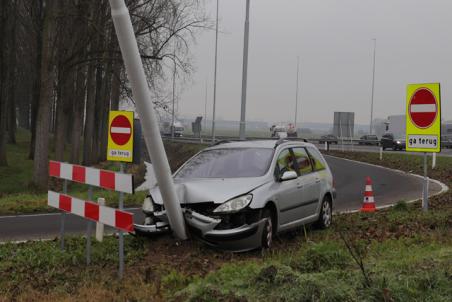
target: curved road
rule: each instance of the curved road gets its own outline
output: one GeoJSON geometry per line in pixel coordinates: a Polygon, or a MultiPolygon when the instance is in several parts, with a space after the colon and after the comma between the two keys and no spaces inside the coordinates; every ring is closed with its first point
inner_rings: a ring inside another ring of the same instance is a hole
{"type": "MultiPolygon", "coordinates": [[[[327,156],[326,158],[333,173],[334,178],[338,195],[335,201],[335,211],[341,211],[356,210],[360,208],[362,204],[365,179],[369,175],[372,179],[375,198],[377,206],[381,206],[391,204],[401,200],[407,201],[420,198],[422,193],[422,179],[411,175],[365,164],[327,156]]],[[[50,239],[58,236],[60,227],[60,214],[56,213],[45,214],[14,216],[6,216],[0,217],[0,241],[39,239],[50,239]]],[[[85,232],[88,221],[73,215],[66,215],[66,232],[72,234],[80,234],[85,232]]],[[[440,191],[441,187],[435,183],[430,182],[430,195],[440,191]]],[[[143,219],[140,209],[132,209],[135,214],[135,221],[141,223],[143,219]]],[[[112,232],[112,229],[106,228],[107,231],[112,232]]]]}

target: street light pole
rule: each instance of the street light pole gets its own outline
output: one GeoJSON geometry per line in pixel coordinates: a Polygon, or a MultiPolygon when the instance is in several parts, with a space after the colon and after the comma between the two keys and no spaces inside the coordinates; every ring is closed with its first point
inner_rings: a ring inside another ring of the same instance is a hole
{"type": "Polygon", "coordinates": [[[297,68],[296,85],[296,94],[295,111],[295,117],[294,121],[295,131],[297,130],[297,122],[298,106],[298,102],[299,84],[299,56],[297,56],[297,68]]]}
{"type": "Polygon", "coordinates": [[[243,58],[242,81],[241,109],[240,132],[240,140],[245,140],[246,112],[246,104],[247,82],[247,78],[248,56],[249,30],[249,18],[250,0],[246,0],[246,16],[245,20],[244,41],[243,58]]]}
{"type": "Polygon", "coordinates": [[[172,111],[171,128],[171,136],[172,140],[174,140],[175,132],[174,126],[175,122],[175,92],[176,68],[176,62],[175,49],[174,52],[174,64],[172,89],[172,111]]]}
{"type": "Polygon", "coordinates": [[[372,85],[371,104],[370,124],[370,134],[372,134],[373,128],[373,114],[374,96],[374,91],[375,77],[375,73],[376,55],[376,40],[375,38],[373,39],[374,43],[373,62],[373,70],[372,85]]]}
{"type": "Polygon", "coordinates": [[[213,105],[212,126],[212,142],[215,142],[215,134],[216,104],[216,96],[217,66],[218,46],[218,33],[219,13],[219,0],[217,0],[216,13],[216,18],[215,49],[214,70],[214,77],[213,98],[213,105]]]}
{"type": "Polygon", "coordinates": [[[207,79],[206,77],[205,86],[205,103],[204,110],[205,108],[204,113],[204,129],[207,129],[207,106],[208,94],[207,79]]]}
{"type": "Polygon", "coordinates": [[[179,239],[187,239],[187,235],[185,222],[182,211],[175,188],[169,164],[160,134],[157,120],[155,114],[147,81],[140,55],[129,12],[125,4],[124,0],[109,0],[111,8],[111,14],[126,70],[131,86],[134,100],[136,105],[136,110],[140,117],[144,139],[152,162],[163,200],[171,228],[179,239]]]}

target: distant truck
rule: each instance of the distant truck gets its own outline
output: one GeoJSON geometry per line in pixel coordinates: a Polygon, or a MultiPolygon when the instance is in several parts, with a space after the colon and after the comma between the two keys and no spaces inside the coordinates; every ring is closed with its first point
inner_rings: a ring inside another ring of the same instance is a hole
{"type": "Polygon", "coordinates": [[[270,129],[272,139],[273,137],[278,138],[286,138],[288,135],[287,131],[285,126],[279,125],[272,125],[272,127],[270,129]]]}
{"type": "MultiPolygon", "coordinates": [[[[162,123],[161,124],[161,129],[160,129],[162,136],[172,136],[172,131],[171,122],[166,121],[162,123]]],[[[174,129],[174,135],[175,137],[179,137],[183,136],[183,133],[185,129],[182,123],[178,121],[175,121],[173,125],[174,129]]]]}
{"type": "Polygon", "coordinates": [[[282,138],[293,137],[297,137],[297,133],[295,128],[293,124],[288,124],[288,126],[287,127],[283,125],[272,125],[271,129],[270,127],[271,137],[282,138]]]}

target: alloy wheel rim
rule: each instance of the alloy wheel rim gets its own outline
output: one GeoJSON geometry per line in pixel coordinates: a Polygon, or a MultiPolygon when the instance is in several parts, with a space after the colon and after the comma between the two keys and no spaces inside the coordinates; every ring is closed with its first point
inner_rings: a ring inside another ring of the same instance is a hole
{"type": "Polygon", "coordinates": [[[325,226],[329,226],[331,222],[331,209],[329,203],[330,202],[324,202],[323,207],[323,221],[325,226]]]}
{"type": "Polygon", "coordinates": [[[272,222],[270,218],[268,219],[267,230],[267,246],[270,247],[272,243],[272,222]]]}

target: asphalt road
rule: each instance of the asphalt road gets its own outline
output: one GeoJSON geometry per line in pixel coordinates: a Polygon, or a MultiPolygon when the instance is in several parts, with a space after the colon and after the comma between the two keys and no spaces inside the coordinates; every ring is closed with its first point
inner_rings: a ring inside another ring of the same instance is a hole
{"type": "MultiPolygon", "coordinates": [[[[407,174],[396,172],[391,170],[331,157],[326,157],[334,176],[338,196],[335,202],[335,210],[340,211],[355,210],[360,208],[362,203],[366,176],[371,176],[373,183],[373,187],[377,206],[387,205],[402,200],[408,201],[421,197],[422,189],[422,179],[407,174]]],[[[51,239],[58,236],[60,228],[60,214],[56,213],[49,214],[24,215],[20,216],[6,216],[0,217],[0,241],[39,239],[51,239]]],[[[74,215],[66,215],[65,225],[67,234],[82,234],[86,231],[87,225],[87,221],[74,215]]],[[[142,223],[143,217],[139,208],[130,210],[135,213],[135,222],[142,223]]],[[[440,191],[442,187],[432,182],[430,184],[430,193],[434,193],[440,191]]],[[[110,228],[106,228],[107,233],[115,231],[110,228]]]]}

